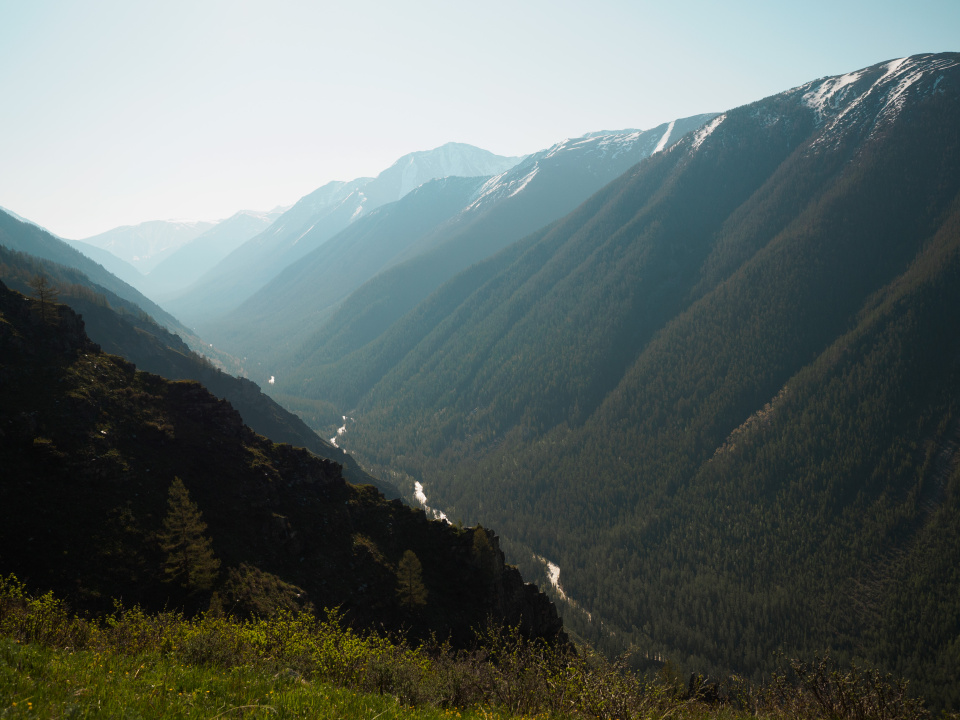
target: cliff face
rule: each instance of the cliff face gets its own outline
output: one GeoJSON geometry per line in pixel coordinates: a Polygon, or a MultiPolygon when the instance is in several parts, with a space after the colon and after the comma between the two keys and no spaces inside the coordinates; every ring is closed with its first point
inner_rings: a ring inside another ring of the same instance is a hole
{"type": "Polygon", "coordinates": [[[496,558],[495,573],[497,579],[494,592],[494,605],[505,620],[507,624],[519,626],[524,634],[533,637],[557,637],[566,640],[562,622],[552,601],[533,583],[525,582],[517,568],[505,564],[504,554],[499,545],[499,537],[488,531],[488,536],[496,558]]]}
{"type": "MultiPolygon", "coordinates": [[[[406,631],[418,638],[434,633],[465,645],[489,619],[519,626],[530,636],[563,640],[562,626],[550,601],[504,562],[495,535],[483,554],[473,548],[477,530],[455,528],[381,495],[373,486],[347,484],[340,465],[289,445],[273,443],[247,428],[231,405],[192,381],[171,382],[141,371],[118,357],[104,354],[85,336],[82,320],[65,306],[57,306],[53,319],[42,320],[32,302],[0,285],[0,463],[0,573],[13,572],[38,591],[50,589],[68,598],[77,610],[107,611],[115,598],[153,608],[177,606],[193,611],[207,607],[215,591],[228,610],[250,611],[242,599],[254,592],[251,577],[317,608],[339,606],[356,625],[406,631]],[[179,587],[163,575],[165,556],[160,540],[173,478],[180,478],[200,512],[221,568],[216,584],[203,590],[179,587]],[[399,561],[406,551],[414,552],[421,565],[425,603],[409,604],[399,595],[399,561]]],[[[267,598],[266,606],[283,604],[280,598],[267,598]]]]}

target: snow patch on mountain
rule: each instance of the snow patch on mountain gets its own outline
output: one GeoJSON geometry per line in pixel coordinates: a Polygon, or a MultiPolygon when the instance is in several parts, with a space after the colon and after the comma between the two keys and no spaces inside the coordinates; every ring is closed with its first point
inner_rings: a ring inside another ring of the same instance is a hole
{"type": "Polygon", "coordinates": [[[817,87],[803,95],[802,102],[821,116],[828,104],[835,109],[838,104],[844,97],[854,83],[859,80],[864,71],[857,71],[834,78],[830,78],[817,87]]]}
{"type": "Polygon", "coordinates": [[[824,125],[820,137],[812,143],[812,148],[835,144],[849,128],[864,127],[871,136],[897,119],[912,94],[918,96],[935,92],[946,69],[960,65],[951,58],[927,55],[896,59],[873,67],[839,76],[812,81],[797,89],[802,92],[801,103],[815,113],[817,122],[824,125]]]}
{"type": "Polygon", "coordinates": [[[651,154],[660,142],[666,143],[673,132],[673,123],[670,123],[665,134],[656,133],[654,137],[650,137],[650,131],[645,132],[636,130],[613,132],[605,134],[591,133],[580,137],[567,139],[532,155],[510,169],[492,177],[479,188],[473,200],[464,212],[476,211],[491,204],[516,195],[525,190],[547,164],[571,161],[578,157],[587,165],[592,157],[599,161],[616,159],[625,154],[632,154],[637,162],[651,154]]]}
{"type": "Polygon", "coordinates": [[[726,114],[721,114],[710,121],[705,125],[695,132],[691,147],[691,152],[695,152],[712,133],[716,130],[726,117],[726,114]]]}
{"type": "MultiPolygon", "coordinates": [[[[601,157],[606,157],[609,152],[611,158],[615,159],[624,153],[633,150],[641,136],[642,131],[635,131],[624,134],[618,134],[601,137],[597,146],[600,151],[601,157]]],[[[673,121],[665,134],[665,138],[669,136],[673,129],[674,124],[673,121]]]]}
{"type": "Polygon", "coordinates": [[[670,122],[666,130],[653,152],[653,153],[657,153],[665,148],[675,126],[675,120],[670,122]]]}
{"type": "Polygon", "coordinates": [[[601,158],[611,153],[615,157],[624,152],[630,152],[644,133],[639,130],[626,133],[614,133],[607,135],[592,134],[576,138],[570,138],[556,144],[542,153],[537,153],[533,157],[541,155],[544,160],[570,153],[597,153],[601,158]]]}
{"type": "Polygon", "coordinates": [[[527,172],[518,178],[516,170],[508,171],[492,177],[483,184],[477,192],[476,198],[465,208],[464,212],[474,211],[491,201],[514,196],[524,188],[537,174],[538,166],[536,161],[532,161],[523,164],[522,172],[527,172]]]}
{"type": "Polygon", "coordinates": [[[905,99],[905,93],[910,87],[922,79],[924,72],[921,68],[905,74],[890,91],[885,102],[880,114],[881,118],[889,113],[897,114],[902,107],[905,99]]]}
{"type": "Polygon", "coordinates": [[[540,166],[534,162],[534,166],[528,174],[519,180],[517,187],[509,196],[513,196],[522,191],[537,174],[540,166]]]}

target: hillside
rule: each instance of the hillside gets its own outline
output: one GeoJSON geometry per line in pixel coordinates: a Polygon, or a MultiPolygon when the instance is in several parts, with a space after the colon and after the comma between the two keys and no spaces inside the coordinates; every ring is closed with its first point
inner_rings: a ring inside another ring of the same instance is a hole
{"type": "Polygon", "coordinates": [[[45,230],[29,222],[20,220],[5,212],[0,211],[0,244],[11,250],[22,252],[79,270],[94,282],[127,301],[140,307],[172,332],[188,337],[192,334],[175,318],[134,288],[116,277],[99,264],[45,230]]]}
{"type": "Polygon", "coordinates": [[[2,573],[12,572],[39,591],[51,589],[79,610],[108,611],[114,598],[155,610],[180,606],[192,611],[208,606],[214,592],[237,612],[263,612],[268,608],[303,606],[307,600],[318,608],[339,606],[353,624],[403,631],[420,639],[432,632],[462,644],[491,616],[522,627],[531,637],[562,638],[562,627],[550,602],[504,563],[494,536],[479,528],[463,529],[428,520],[422,512],[385,500],[371,487],[346,484],[339,465],[285,444],[277,445],[250,431],[231,407],[194,382],[170,382],[103,352],[85,336],[82,320],[66,306],[28,300],[0,283],[0,461],[5,471],[0,490],[0,538],[2,573]],[[173,564],[184,546],[170,540],[176,518],[203,535],[206,550],[195,551],[173,564]],[[409,550],[419,560],[413,580],[400,561],[409,550]],[[401,590],[412,582],[419,591],[413,600],[401,590]]]}
{"type": "Polygon", "coordinates": [[[399,201],[381,206],[362,217],[305,257],[285,269],[231,313],[208,326],[209,337],[218,347],[233,348],[252,361],[262,363],[262,372],[279,371],[277,363],[301,344],[333,313],[343,299],[375,275],[399,261],[409,249],[442,232],[447,224],[471,201],[485,181],[484,177],[449,177],[425,183],[399,201]]]}
{"type": "Polygon", "coordinates": [[[232,252],[179,296],[168,301],[166,306],[179,317],[206,330],[206,323],[232,310],[280,272],[321,246],[339,232],[378,207],[396,201],[428,180],[450,176],[489,176],[515,165],[519,158],[502,157],[465,144],[449,143],[433,150],[411,153],[399,159],[375,178],[359,178],[346,182],[337,181],[329,183],[302,198],[267,229],[232,252]]]}
{"type": "Polygon", "coordinates": [[[372,340],[453,275],[566,214],[594,192],[658,149],[664,149],[714,116],[700,115],[673,121],[645,131],[633,130],[597,133],[567,140],[524,158],[519,164],[485,180],[449,179],[442,184],[432,183],[361,220],[281,273],[236,310],[205,328],[213,343],[275,369],[282,387],[296,388],[297,364],[304,363],[304,374],[313,374],[309,369],[341,357],[372,340]]]}
{"type": "Polygon", "coordinates": [[[844,659],[862,659],[908,675],[923,694],[958,708],[960,609],[958,425],[960,255],[960,56],[946,54],[905,59],[823,79],[727,112],[600,190],[574,212],[455,277],[374,341],[338,358],[311,357],[292,392],[337,399],[356,421],[344,442],[375,468],[393,475],[410,497],[418,480],[434,505],[453,517],[480,518],[500,528],[527,573],[555,563],[564,593],[587,614],[567,613],[577,631],[611,647],[635,646],[643,656],[672,658],[693,670],[760,674],[774,650],[803,655],[827,650],[844,659]]]}
{"type": "MultiPolygon", "coordinates": [[[[262,392],[258,385],[247,379],[234,377],[213,366],[208,360],[192,351],[177,335],[173,335],[132,303],[127,302],[92,281],[77,270],[0,247],[0,278],[10,287],[28,295],[33,293],[32,283],[39,275],[48,278],[58,293],[58,299],[83,316],[87,333],[104,351],[121,356],[143,370],[174,380],[196,380],[220,398],[228,400],[251,428],[277,442],[284,442],[306,448],[318,456],[341,463],[345,477],[349,482],[375,484],[389,499],[400,495],[391,484],[372,477],[361,469],[353,458],[321,438],[301,420],[262,392]]],[[[329,421],[339,419],[326,404],[318,403],[313,406],[312,420],[316,421],[318,413],[323,413],[329,421]]]]}
{"type": "Polygon", "coordinates": [[[253,237],[265,230],[283,213],[278,209],[270,212],[241,211],[215,225],[198,236],[178,247],[163,259],[150,271],[145,280],[149,285],[151,295],[161,300],[173,296],[187,288],[234,250],[253,237]]]}
{"type": "Polygon", "coordinates": [[[82,244],[105,250],[134,267],[141,273],[145,275],[149,273],[161,262],[182,246],[215,227],[218,223],[165,220],[153,220],[130,226],[117,227],[97,235],[81,239],[82,244]]]}

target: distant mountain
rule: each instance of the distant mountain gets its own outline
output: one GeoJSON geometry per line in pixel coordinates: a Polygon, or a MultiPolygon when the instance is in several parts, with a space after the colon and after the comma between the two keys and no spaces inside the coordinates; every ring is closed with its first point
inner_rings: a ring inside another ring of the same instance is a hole
{"type": "Polygon", "coordinates": [[[244,613],[263,612],[263,606],[338,608],[348,622],[364,630],[403,633],[414,639],[440,638],[462,647],[490,620],[518,627],[529,637],[564,641],[563,627],[551,602],[505,561],[494,536],[481,528],[460,528],[427,519],[423,512],[384,499],[372,486],[346,484],[339,464],[314,457],[301,448],[274,444],[246,427],[231,406],[192,381],[170,382],[103,352],[85,335],[83,321],[66,306],[44,306],[8,289],[0,282],[0,466],[4,469],[0,491],[0,574],[14,573],[35,592],[52,591],[79,612],[111,613],[117,602],[147,610],[183,609],[191,613],[209,608],[215,596],[237,599],[220,603],[225,610],[244,613]],[[170,577],[169,554],[177,550],[164,542],[165,521],[177,499],[187,525],[202,535],[210,550],[185,559],[192,571],[170,577]],[[423,608],[405,601],[398,592],[400,559],[410,552],[417,556],[423,608]]]}
{"type": "MultiPolygon", "coordinates": [[[[351,406],[356,397],[334,377],[355,374],[333,364],[371,341],[444,282],[468,266],[490,256],[524,236],[560,218],[604,185],[650,154],[668,147],[715,116],[700,115],[667,123],[647,131],[627,131],[590,135],[565,141],[529,156],[513,168],[487,180],[453,214],[437,215],[435,223],[418,227],[419,236],[408,235],[409,227],[380,214],[375,232],[362,236],[345,232],[277,277],[230,316],[206,328],[214,342],[278,368],[278,387],[296,395],[301,382],[310,383],[313,391],[351,406]],[[330,273],[330,267],[337,267],[337,281],[316,282],[330,273]],[[308,313],[291,308],[290,299],[296,297],[308,313]]],[[[407,198],[397,204],[397,218],[406,217],[407,198]]],[[[415,200],[425,206],[427,196],[415,200]]]]}
{"type": "Polygon", "coordinates": [[[119,279],[101,265],[67,243],[32,223],[19,220],[4,212],[0,212],[0,246],[51,261],[80,271],[93,282],[142,309],[169,330],[185,338],[191,337],[192,333],[170,314],[133,287],[119,279]]]}
{"type": "Polygon", "coordinates": [[[262,371],[276,374],[280,369],[269,358],[280,358],[298,348],[320,323],[331,315],[339,303],[354,290],[382,270],[394,264],[410,249],[437,233],[470,203],[486,178],[449,177],[427,182],[398,201],[381,206],[353,223],[307,256],[282,271],[264,287],[226,317],[205,327],[213,343],[238,349],[253,362],[262,363],[262,371]]]}
{"type": "Polygon", "coordinates": [[[172,296],[190,286],[215,265],[245,242],[267,229],[285,210],[279,209],[268,212],[242,211],[218,223],[200,235],[180,246],[156,265],[147,276],[150,293],[153,297],[161,299],[172,296]]]}
{"type": "Polygon", "coordinates": [[[419,185],[431,179],[463,174],[486,176],[513,166],[520,159],[502,157],[468,145],[450,143],[433,150],[413,153],[403,157],[375,178],[362,178],[347,182],[332,182],[305,196],[272,224],[269,229],[252,239],[229,255],[181,296],[165,303],[173,312],[192,324],[201,324],[232,310],[281,271],[323,244],[341,230],[381,205],[398,200],[419,185]]]}
{"type": "Polygon", "coordinates": [[[147,274],[167,256],[171,254],[178,248],[214,227],[216,222],[158,220],[146,222],[131,226],[122,226],[97,235],[81,239],[84,243],[110,252],[117,257],[134,266],[143,274],[147,274]]]}
{"type": "Polygon", "coordinates": [[[5,213],[17,220],[34,226],[49,233],[47,229],[41,225],[27,218],[26,218],[7,208],[0,206],[0,212],[5,213]]]}
{"type": "Polygon", "coordinates": [[[84,255],[102,266],[106,270],[121,280],[142,293],[146,294],[149,290],[146,278],[142,272],[129,263],[121,259],[108,250],[90,244],[82,241],[72,240],[63,240],[70,246],[78,250],[84,255]]]}
{"type": "MultiPolygon", "coordinates": [[[[429,180],[448,177],[486,177],[503,172],[516,165],[522,158],[499,156],[467,144],[451,142],[432,150],[411,153],[399,159],[389,168],[378,175],[365,189],[366,196],[376,205],[400,199],[429,180]]],[[[373,207],[367,207],[364,211],[369,212],[373,207]]]]}
{"type": "Polygon", "coordinates": [[[527,575],[562,582],[566,618],[577,632],[611,649],[632,648],[637,658],[670,658],[688,671],[750,675],[771,671],[775,654],[808,657],[824,652],[907,676],[915,690],[947,710],[960,710],[960,449],[960,53],[904,58],[810,83],[724,113],[608,184],[570,214],[457,275],[368,344],[344,342],[306,360],[286,391],[339,399],[355,420],[342,443],[377,468],[388,468],[451,517],[482,518],[501,529],[527,575]]]}

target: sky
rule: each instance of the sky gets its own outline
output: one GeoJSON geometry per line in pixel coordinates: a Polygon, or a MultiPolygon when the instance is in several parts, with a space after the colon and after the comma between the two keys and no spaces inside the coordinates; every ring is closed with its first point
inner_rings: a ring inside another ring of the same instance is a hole
{"type": "Polygon", "coordinates": [[[82,239],[118,226],[159,219],[218,220],[243,209],[266,210],[291,203],[327,182],[376,175],[405,154],[456,140],[504,155],[523,155],[590,131],[654,127],[675,118],[736,107],[812,80],[915,53],[960,51],[960,0],[807,0],[799,2],[685,0],[677,3],[618,0],[404,1],[331,2],[215,0],[0,0],[0,204],[66,238],[82,239]]]}

